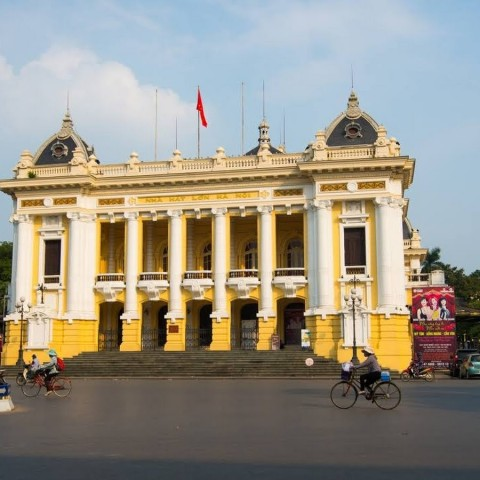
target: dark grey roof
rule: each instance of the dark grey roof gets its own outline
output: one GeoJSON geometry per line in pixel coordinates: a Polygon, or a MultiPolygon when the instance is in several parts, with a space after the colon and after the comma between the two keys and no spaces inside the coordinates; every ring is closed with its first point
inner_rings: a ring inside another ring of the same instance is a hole
{"type": "Polygon", "coordinates": [[[33,161],[35,165],[52,165],[67,164],[73,159],[74,151],[78,148],[82,151],[87,161],[92,154],[94,154],[94,149],[87,144],[73,129],[73,124],[68,111],[63,120],[62,126],[60,130],[46,141],[42,145],[36,153],[33,161]]]}
{"type": "MultiPolygon", "coordinates": [[[[257,146],[246,153],[244,154],[247,156],[252,155],[257,155],[261,147],[261,145],[257,145],[257,146]]],[[[273,154],[278,154],[285,153],[270,145],[269,146],[269,151],[273,154]]]]}
{"type": "Polygon", "coordinates": [[[334,128],[326,140],[327,145],[332,147],[341,146],[351,146],[369,144],[373,144],[376,142],[378,135],[376,131],[368,120],[362,116],[355,119],[351,119],[345,116],[334,128]],[[359,135],[351,139],[347,134],[347,126],[352,124],[357,124],[359,127],[359,135]]]}

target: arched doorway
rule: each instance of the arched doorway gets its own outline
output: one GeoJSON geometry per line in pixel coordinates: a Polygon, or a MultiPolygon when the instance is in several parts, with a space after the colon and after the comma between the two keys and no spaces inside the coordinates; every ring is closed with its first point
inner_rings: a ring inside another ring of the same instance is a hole
{"type": "Polygon", "coordinates": [[[166,315],[168,311],[168,306],[164,306],[159,309],[157,316],[158,339],[158,347],[164,348],[167,340],[167,322],[166,315]]]}
{"type": "Polygon", "coordinates": [[[304,315],[305,307],[303,303],[297,302],[299,303],[291,303],[286,306],[284,312],[284,330],[285,346],[301,346],[301,330],[305,328],[305,319],[304,315]]]}
{"type": "Polygon", "coordinates": [[[199,347],[206,347],[211,345],[212,339],[212,320],[210,316],[212,312],[212,305],[210,304],[202,306],[199,312],[199,347]]]}
{"type": "Polygon", "coordinates": [[[122,342],[123,322],[121,318],[123,314],[123,304],[116,302],[106,302],[100,305],[100,315],[98,341],[98,348],[100,352],[105,350],[109,351],[118,350],[122,342]]]}

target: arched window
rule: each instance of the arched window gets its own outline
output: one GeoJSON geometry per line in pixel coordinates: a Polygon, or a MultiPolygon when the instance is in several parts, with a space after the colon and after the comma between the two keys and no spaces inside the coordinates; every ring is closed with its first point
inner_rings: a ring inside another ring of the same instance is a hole
{"type": "Polygon", "coordinates": [[[245,269],[257,269],[258,267],[258,257],[257,242],[255,241],[251,241],[246,244],[245,249],[245,269]]]}
{"type": "Polygon", "coordinates": [[[202,261],[203,269],[206,270],[211,270],[212,268],[212,251],[211,242],[204,247],[202,254],[202,261]]]}
{"type": "Polygon", "coordinates": [[[304,259],[303,242],[299,239],[295,239],[288,242],[286,255],[287,263],[287,268],[304,268],[304,259]]]}

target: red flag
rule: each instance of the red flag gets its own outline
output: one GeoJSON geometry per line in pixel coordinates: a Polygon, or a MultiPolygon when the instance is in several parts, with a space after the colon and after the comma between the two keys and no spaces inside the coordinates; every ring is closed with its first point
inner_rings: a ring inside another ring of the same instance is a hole
{"type": "Polygon", "coordinates": [[[197,106],[196,108],[199,113],[201,121],[203,127],[207,127],[207,122],[204,111],[203,104],[199,88],[198,87],[197,106]]]}

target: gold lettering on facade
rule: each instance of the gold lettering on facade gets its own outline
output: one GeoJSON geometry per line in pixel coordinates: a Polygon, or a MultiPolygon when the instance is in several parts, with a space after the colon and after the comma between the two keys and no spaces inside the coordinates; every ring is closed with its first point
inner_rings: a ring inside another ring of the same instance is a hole
{"type": "Polygon", "coordinates": [[[137,204],[154,203],[163,203],[168,202],[173,203],[197,201],[221,200],[238,199],[259,198],[259,191],[249,191],[245,192],[231,192],[208,194],[185,195],[169,196],[143,197],[139,197],[137,200],[137,204]]]}

